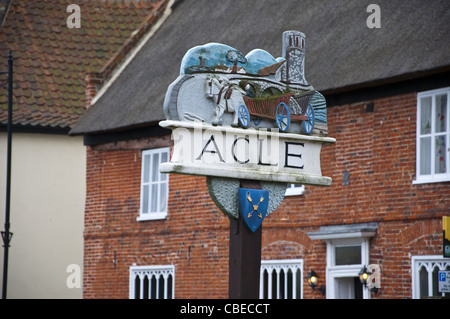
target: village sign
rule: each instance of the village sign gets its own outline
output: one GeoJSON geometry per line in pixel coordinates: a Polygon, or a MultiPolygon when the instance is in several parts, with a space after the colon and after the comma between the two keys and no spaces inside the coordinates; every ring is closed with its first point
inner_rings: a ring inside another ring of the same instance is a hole
{"type": "Polygon", "coordinates": [[[256,49],[244,56],[241,52],[227,45],[214,43],[197,46],[187,51],[181,62],[180,75],[167,89],[164,105],[165,120],[160,122],[160,126],[172,129],[173,153],[169,162],[160,165],[160,172],[207,176],[207,183],[212,198],[222,212],[234,218],[244,218],[252,232],[261,225],[263,219],[277,208],[283,199],[288,183],[327,186],[331,184],[331,178],[321,175],[320,154],[322,145],[334,143],[335,139],[328,136],[325,98],[306,81],[304,73],[305,35],[297,31],[285,31],[282,37],[282,58],[275,58],[264,50],[256,49]],[[260,189],[242,188],[242,180],[258,181],[260,189]]]}

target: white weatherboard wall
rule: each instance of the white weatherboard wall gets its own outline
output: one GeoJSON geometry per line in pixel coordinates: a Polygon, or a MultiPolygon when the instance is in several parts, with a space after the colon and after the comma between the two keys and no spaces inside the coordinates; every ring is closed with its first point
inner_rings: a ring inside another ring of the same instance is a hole
{"type": "MultiPolygon", "coordinates": [[[[12,143],[12,166],[10,230],[13,234],[9,255],[7,298],[82,298],[82,288],[68,288],[66,281],[70,274],[66,272],[68,266],[74,264],[79,266],[82,274],[83,258],[83,233],[85,193],[86,153],[81,137],[71,137],[58,135],[14,133],[12,143]]],[[[6,133],[0,133],[0,229],[4,231],[6,188],[6,160],[7,140],[6,133]]],[[[0,259],[3,274],[3,246],[0,259]]]]}

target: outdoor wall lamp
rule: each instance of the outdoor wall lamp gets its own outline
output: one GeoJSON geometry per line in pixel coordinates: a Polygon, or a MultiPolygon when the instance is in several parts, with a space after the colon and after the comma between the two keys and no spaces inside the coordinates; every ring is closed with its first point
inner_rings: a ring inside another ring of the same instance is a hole
{"type": "MultiPolygon", "coordinates": [[[[316,289],[318,283],[318,279],[319,275],[313,270],[311,268],[311,271],[307,274],[306,278],[308,279],[308,283],[310,287],[314,290],[316,289]]],[[[325,295],[325,286],[323,285],[321,285],[318,289],[322,295],[325,295]]]]}
{"type": "Polygon", "coordinates": [[[360,281],[362,285],[370,290],[371,292],[376,294],[378,292],[378,288],[374,286],[375,287],[369,288],[367,285],[367,281],[370,275],[372,275],[372,273],[368,271],[366,266],[363,266],[358,274],[360,281]]]}

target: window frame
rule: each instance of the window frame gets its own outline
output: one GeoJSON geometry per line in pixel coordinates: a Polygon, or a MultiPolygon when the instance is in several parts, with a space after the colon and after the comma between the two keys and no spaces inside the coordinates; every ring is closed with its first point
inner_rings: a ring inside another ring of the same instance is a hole
{"type": "MultiPolygon", "coordinates": [[[[150,266],[130,266],[129,283],[129,299],[136,299],[135,292],[135,282],[136,276],[143,277],[147,276],[149,282],[153,276],[158,276],[156,287],[157,287],[157,293],[159,293],[159,282],[161,275],[164,280],[164,298],[161,299],[173,299],[175,298],[175,265],[152,265],[150,266]],[[168,290],[168,276],[172,276],[171,290],[172,294],[170,298],[168,298],[167,292],[168,290]]],[[[143,285],[140,286],[140,296],[144,295],[143,294],[143,285]]],[[[148,296],[152,296],[149,285],[148,296]]],[[[162,298],[155,298],[160,299],[162,298]]]]}
{"type": "MultiPolygon", "coordinates": [[[[326,291],[326,295],[327,299],[336,299],[335,291],[336,279],[346,277],[357,277],[362,267],[369,264],[369,237],[362,237],[346,238],[342,238],[326,240],[327,248],[327,256],[326,279],[326,283],[328,288],[326,291]],[[349,247],[351,246],[360,247],[361,251],[361,264],[336,265],[336,254],[335,247],[349,247]]],[[[371,295],[369,289],[363,289],[363,299],[370,299],[371,295]]]]}
{"type": "Polygon", "coordinates": [[[300,184],[288,184],[286,190],[285,196],[291,196],[302,195],[304,194],[305,186],[300,184]]]}
{"type": "MultiPolygon", "coordinates": [[[[427,271],[428,281],[428,285],[427,289],[429,295],[424,298],[433,297],[433,291],[435,287],[433,285],[433,272],[436,267],[440,270],[446,270],[446,268],[450,266],[450,258],[445,258],[440,255],[425,255],[421,256],[411,256],[412,290],[412,299],[421,299],[420,292],[420,270],[424,267],[427,271]]],[[[446,293],[440,293],[443,295],[446,293]]]]}
{"type": "MultiPolygon", "coordinates": [[[[294,273],[293,269],[297,270],[298,268],[300,271],[300,296],[296,296],[296,290],[293,283],[292,287],[292,299],[303,299],[303,279],[304,275],[303,264],[303,259],[274,259],[272,260],[261,260],[260,275],[260,287],[259,298],[262,299],[264,298],[264,271],[268,269],[269,280],[267,290],[268,288],[268,299],[279,299],[280,291],[279,286],[279,280],[277,280],[277,296],[272,296],[271,286],[272,282],[271,275],[275,271],[277,275],[283,270],[286,278],[287,274],[287,270],[291,269],[293,276],[293,281],[294,283],[294,273]]],[[[284,294],[288,296],[287,289],[287,285],[285,284],[284,294]]]]}
{"type": "MultiPolygon", "coordinates": [[[[157,212],[151,212],[150,207],[152,199],[151,196],[151,189],[149,186],[148,193],[148,212],[144,212],[144,190],[146,185],[151,185],[152,183],[153,154],[159,153],[159,163],[161,163],[161,154],[166,153],[168,162],[170,158],[170,147],[163,147],[159,148],[144,150],[142,151],[141,168],[141,178],[140,201],[139,215],[137,218],[138,221],[158,220],[167,218],[168,208],[169,186],[169,174],[163,174],[167,176],[166,177],[165,184],[166,198],[165,211],[157,212]],[[145,157],[150,154],[150,162],[148,172],[148,182],[145,182],[145,157]]],[[[160,173],[158,168],[158,172],[159,174],[157,182],[158,186],[158,196],[160,197],[159,191],[161,188],[161,179],[162,173],[160,173]]],[[[157,206],[159,206],[160,198],[158,198],[157,206]]]]}
{"type": "MultiPolygon", "coordinates": [[[[327,248],[326,263],[326,299],[333,299],[337,297],[336,293],[338,288],[337,279],[345,277],[358,277],[358,274],[362,267],[369,264],[370,248],[369,242],[371,238],[375,236],[378,226],[378,222],[371,222],[367,223],[349,224],[343,225],[321,226],[320,231],[307,233],[312,240],[323,240],[326,244],[327,248]],[[361,246],[361,264],[341,265],[336,265],[335,258],[335,248],[341,246],[361,246]]],[[[362,289],[362,295],[363,299],[371,299],[371,292],[367,289],[362,289]]]]}
{"type": "Polygon", "coordinates": [[[421,92],[417,94],[417,108],[416,131],[416,179],[413,180],[413,184],[444,182],[450,181],[450,104],[450,87],[421,92]],[[435,132],[436,106],[436,96],[446,94],[447,96],[446,132],[435,132]],[[438,136],[445,136],[446,145],[445,156],[447,173],[435,173],[435,163],[434,156],[436,148],[435,143],[435,138],[438,136]],[[430,133],[426,134],[421,134],[421,100],[427,97],[431,97],[431,124],[430,133]],[[431,149],[430,154],[430,174],[425,174],[421,175],[420,166],[422,160],[420,152],[421,146],[421,138],[429,138],[431,139],[430,145],[431,149]]]}

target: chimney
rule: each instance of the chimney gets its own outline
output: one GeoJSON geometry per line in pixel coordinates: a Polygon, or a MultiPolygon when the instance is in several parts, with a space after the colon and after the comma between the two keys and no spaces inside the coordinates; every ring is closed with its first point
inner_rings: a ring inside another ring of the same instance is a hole
{"type": "Polygon", "coordinates": [[[91,106],[91,102],[93,98],[94,98],[97,92],[98,86],[103,83],[103,78],[102,74],[93,72],[86,74],[85,80],[86,82],[86,103],[85,107],[87,110],[91,106]]]}
{"type": "Polygon", "coordinates": [[[283,82],[295,84],[308,85],[304,73],[305,51],[305,36],[302,32],[296,31],[284,31],[282,38],[282,56],[285,58],[286,62],[283,74],[282,75],[283,82]]]}

